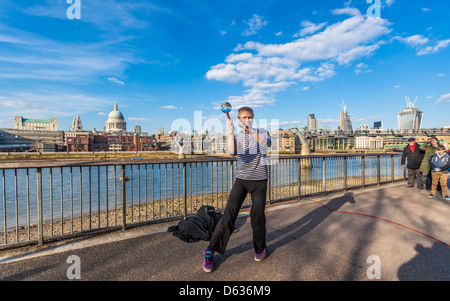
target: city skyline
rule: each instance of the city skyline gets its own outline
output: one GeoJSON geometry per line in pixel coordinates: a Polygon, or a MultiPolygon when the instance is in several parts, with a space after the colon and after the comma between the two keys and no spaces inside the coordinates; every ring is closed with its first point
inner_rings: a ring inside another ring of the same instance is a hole
{"type": "Polygon", "coordinates": [[[256,119],[279,120],[279,128],[306,126],[308,114],[315,114],[320,127],[328,126],[335,129],[339,126],[340,103],[345,102],[354,130],[364,124],[371,127],[375,121],[383,121],[384,128],[398,129],[397,114],[406,107],[405,96],[418,99],[416,106],[424,112],[422,128],[444,127],[450,120],[450,89],[448,81],[450,63],[449,6],[445,1],[434,1],[429,3],[381,1],[380,18],[366,15],[371,5],[364,0],[310,2],[306,1],[218,1],[206,0],[193,3],[187,0],[121,1],[117,0],[79,1],[80,18],[69,19],[69,5],[65,0],[19,1],[5,0],[0,9],[0,127],[13,128],[14,116],[45,119],[58,118],[58,130],[70,130],[73,117],[79,114],[84,128],[102,130],[116,99],[130,131],[139,124],[143,132],[156,133],[161,126],[168,133],[174,120],[186,119],[194,124],[194,111],[201,111],[204,119],[225,117],[218,108],[226,100],[233,105],[232,117],[236,117],[237,108],[245,104],[254,108],[256,119]]]}

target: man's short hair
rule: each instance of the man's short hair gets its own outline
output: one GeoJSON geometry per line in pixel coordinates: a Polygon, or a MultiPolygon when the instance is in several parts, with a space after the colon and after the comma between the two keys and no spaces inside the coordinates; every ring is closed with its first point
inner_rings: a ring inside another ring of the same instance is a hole
{"type": "Polygon", "coordinates": [[[251,113],[254,118],[254,113],[252,108],[245,106],[240,108],[239,107],[238,114],[239,115],[241,111],[246,111],[251,113]]]}
{"type": "Polygon", "coordinates": [[[439,145],[435,148],[438,150],[446,150],[446,149],[444,145],[439,145]]]}

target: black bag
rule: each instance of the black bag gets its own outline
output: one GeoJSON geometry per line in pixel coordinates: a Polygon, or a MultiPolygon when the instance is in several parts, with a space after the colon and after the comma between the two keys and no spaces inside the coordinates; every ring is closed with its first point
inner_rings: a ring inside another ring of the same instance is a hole
{"type": "Polygon", "coordinates": [[[173,226],[169,227],[167,231],[173,233],[173,235],[177,237],[186,242],[195,242],[201,240],[209,241],[216,226],[222,216],[221,212],[216,214],[214,206],[204,205],[198,209],[195,215],[179,222],[177,226],[173,226]]]}

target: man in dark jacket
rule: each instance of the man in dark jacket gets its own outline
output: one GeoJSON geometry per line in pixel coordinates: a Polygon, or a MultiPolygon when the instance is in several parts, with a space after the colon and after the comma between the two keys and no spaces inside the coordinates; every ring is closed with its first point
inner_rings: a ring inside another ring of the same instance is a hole
{"type": "Polygon", "coordinates": [[[405,159],[407,162],[406,166],[408,170],[408,187],[414,187],[414,177],[417,176],[417,185],[419,189],[423,189],[423,174],[419,169],[423,158],[425,153],[423,150],[420,150],[420,145],[416,143],[415,138],[408,138],[408,145],[404,148],[401,161],[401,165],[405,168],[405,159]]]}

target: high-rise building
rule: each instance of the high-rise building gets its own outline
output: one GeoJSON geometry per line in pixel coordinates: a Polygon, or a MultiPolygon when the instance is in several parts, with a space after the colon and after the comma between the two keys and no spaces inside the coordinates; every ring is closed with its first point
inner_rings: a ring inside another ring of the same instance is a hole
{"type": "Polygon", "coordinates": [[[383,122],[381,121],[375,121],[373,124],[373,128],[376,129],[383,129],[383,122]]]}
{"type": "Polygon", "coordinates": [[[343,109],[340,114],[340,129],[345,132],[353,132],[351,120],[349,115],[347,111],[347,106],[343,103],[341,106],[343,109]]]}
{"type": "Polygon", "coordinates": [[[413,104],[409,98],[405,96],[407,104],[407,108],[403,110],[401,110],[398,114],[398,120],[399,130],[417,130],[421,128],[421,124],[423,115],[423,113],[419,108],[415,108],[415,103],[417,99],[417,96],[413,104]]]}
{"type": "Polygon", "coordinates": [[[309,114],[308,118],[307,119],[307,129],[313,131],[318,129],[318,120],[316,119],[314,114],[309,114]]]}

